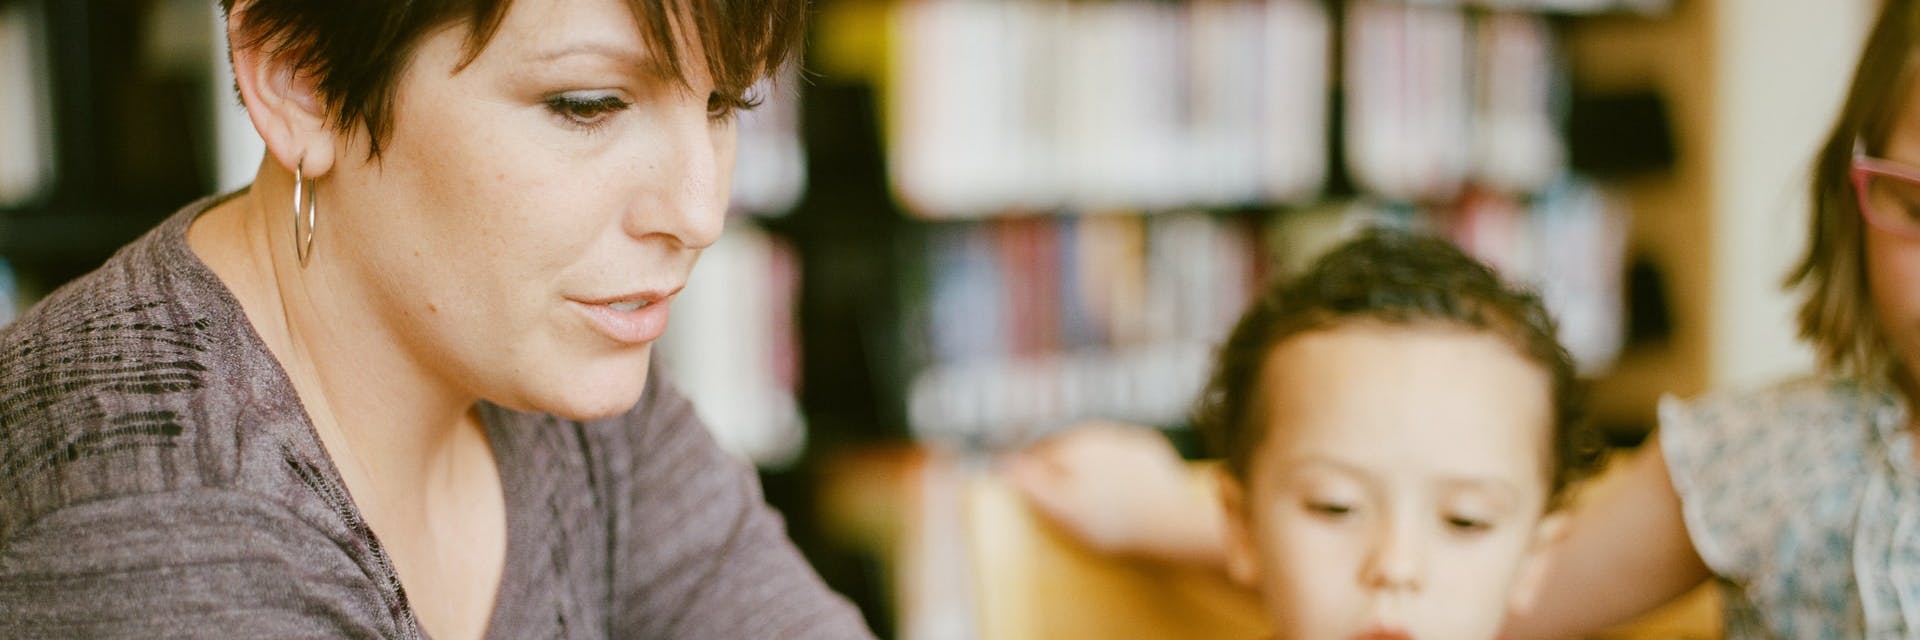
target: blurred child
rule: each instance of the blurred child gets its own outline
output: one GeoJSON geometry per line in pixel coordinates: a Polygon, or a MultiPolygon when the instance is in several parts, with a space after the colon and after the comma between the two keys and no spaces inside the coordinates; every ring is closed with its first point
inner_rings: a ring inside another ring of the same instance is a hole
{"type": "Polygon", "coordinates": [[[1913,407],[1920,385],[1920,105],[1914,76],[1920,9],[1912,0],[1887,0],[1868,40],[1838,122],[1815,159],[1809,249],[1787,284],[1801,289],[1800,333],[1818,349],[1825,376],[1752,392],[1718,394],[1685,403],[1667,400],[1660,409],[1660,432],[1647,453],[1607,484],[1618,485],[1579,509],[1566,543],[1554,551],[1554,566],[1538,606],[1508,629],[1516,637],[1564,637],[1618,622],[1666,601],[1711,577],[1721,583],[1728,638],[1920,638],[1920,492],[1913,407]]]}
{"type": "Polygon", "coordinates": [[[1524,600],[1542,573],[1538,555],[1557,528],[1554,510],[1570,481],[1597,465],[1598,441],[1580,428],[1573,365],[1554,337],[1554,324],[1535,296],[1505,287],[1494,273],[1440,239],[1376,230],[1334,250],[1300,277],[1272,290],[1246,310],[1219,354],[1216,371],[1198,407],[1197,422],[1227,466],[1221,492],[1227,518],[1227,568],[1237,579],[1256,584],[1282,638],[1492,638],[1511,605],[1524,600]]]}

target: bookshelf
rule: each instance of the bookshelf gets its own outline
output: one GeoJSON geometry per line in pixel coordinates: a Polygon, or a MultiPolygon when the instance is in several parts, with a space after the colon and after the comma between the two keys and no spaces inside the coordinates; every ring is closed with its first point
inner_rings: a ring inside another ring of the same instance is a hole
{"type": "Polygon", "coordinates": [[[110,2],[91,0],[12,0],[0,5],[0,49],[11,54],[0,59],[0,78],[9,108],[0,121],[0,256],[15,270],[22,303],[93,267],[179,205],[209,191],[212,156],[205,143],[206,77],[201,44],[209,37],[203,3],[162,0],[110,2]]]}
{"type": "Polygon", "coordinates": [[[844,394],[882,403],[865,416],[884,425],[874,430],[978,451],[1012,447],[1082,419],[1095,418],[1180,427],[1215,345],[1251,294],[1365,223],[1386,223],[1438,229],[1518,280],[1538,285],[1567,325],[1567,339],[1591,376],[1609,373],[1629,334],[1625,298],[1632,212],[1611,186],[1570,169],[1565,130],[1573,82],[1565,34],[1597,13],[1671,10],[1646,3],[1348,2],[999,2],[842,0],[822,3],[811,59],[820,87],[861,86],[877,111],[871,160],[882,194],[809,194],[860,200],[870,208],[831,216],[884,229],[863,252],[883,252],[884,282],[824,283],[807,291],[860,306],[867,332],[839,340],[862,345],[864,373],[809,373],[805,378],[859,381],[869,388],[844,394]]]}

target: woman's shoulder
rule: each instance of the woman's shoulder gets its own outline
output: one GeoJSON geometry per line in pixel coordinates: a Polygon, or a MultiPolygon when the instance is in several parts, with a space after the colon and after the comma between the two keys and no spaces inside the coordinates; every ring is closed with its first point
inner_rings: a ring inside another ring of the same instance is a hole
{"type": "Polygon", "coordinates": [[[0,540],[0,634],[7,637],[143,637],[147,636],[320,637],[414,637],[412,623],[396,585],[379,581],[380,572],[350,540],[314,523],[306,514],[251,491],[198,487],[163,492],[102,498],[67,505],[13,529],[0,540]]]}
{"type": "Polygon", "coordinates": [[[244,334],[244,316],[212,286],[180,261],[192,259],[184,243],[184,226],[205,202],[190,207],[123,249],[100,268],[54,292],[0,332],[0,540],[11,527],[72,502],[211,484],[235,473],[241,417],[274,410],[258,401],[271,379],[244,334]]]}
{"type": "Polygon", "coordinates": [[[23,423],[46,421],[72,422],[109,417],[118,402],[106,402],[103,396],[158,396],[205,387],[215,371],[225,353],[242,344],[235,335],[245,322],[239,307],[185,245],[185,229],[192,217],[212,203],[210,199],[187,207],[118,252],[99,268],[55,290],[9,325],[0,328],[0,424],[12,429],[23,423]]]}

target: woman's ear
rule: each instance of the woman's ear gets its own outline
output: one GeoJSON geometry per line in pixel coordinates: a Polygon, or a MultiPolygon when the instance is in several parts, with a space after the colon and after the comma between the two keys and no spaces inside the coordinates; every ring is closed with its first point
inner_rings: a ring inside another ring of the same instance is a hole
{"type": "Polygon", "coordinates": [[[1560,511],[1544,515],[1535,526],[1533,535],[1514,580],[1509,599],[1509,611],[1518,613],[1530,610],[1536,602],[1539,591],[1551,566],[1550,552],[1568,533],[1569,517],[1560,511]]]}
{"type": "Polygon", "coordinates": [[[1216,470],[1220,498],[1225,516],[1225,565],[1229,577],[1238,584],[1251,588],[1257,587],[1260,580],[1260,566],[1246,507],[1247,502],[1241,484],[1224,469],[1216,470]]]}
{"type": "Polygon", "coordinates": [[[297,54],[280,49],[278,40],[261,40],[248,22],[249,3],[238,3],[228,17],[227,27],[236,84],[250,118],[273,158],[291,174],[298,166],[306,178],[327,174],[334,160],[336,135],[327,116],[327,102],[310,74],[295,66],[297,54]]]}

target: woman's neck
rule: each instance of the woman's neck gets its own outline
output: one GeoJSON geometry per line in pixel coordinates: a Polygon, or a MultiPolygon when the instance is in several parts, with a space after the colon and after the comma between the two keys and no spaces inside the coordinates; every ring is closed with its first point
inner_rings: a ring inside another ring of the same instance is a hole
{"type": "Polygon", "coordinates": [[[422,501],[449,478],[463,475],[453,471],[477,438],[484,443],[484,434],[472,410],[477,398],[461,394],[428,369],[382,317],[353,270],[319,250],[304,268],[292,249],[292,212],[271,204],[292,201],[290,176],[272,166],[263,166],[254,188],[202,215],[188,230],[189,245],[235,295],[250,323],[285,371],[324,446],[365,509],[370,499],[407,512],[415,510],[394,501],[422,501]]]}
{"type": "Polygon", "coordinates": [[[188,244],[235,295],[247,319],[285,372],[355,505],[382,544],[422,625],[440,637],[479,637],[487,627],[505,569],[506,539],[505,498],[493,449],[475,412],[476,395],[465,394],[429,366],[428,359],[395,328],[394,314],[380,307],[368,274],[355,269],[345,251],[327,252],[323,233],[308,264],[302,267],[294,253],[292,219],[290,204],[292,177],[269,161],[264,163],[251,190],[206,212],[188,228],[188,244]]]}

